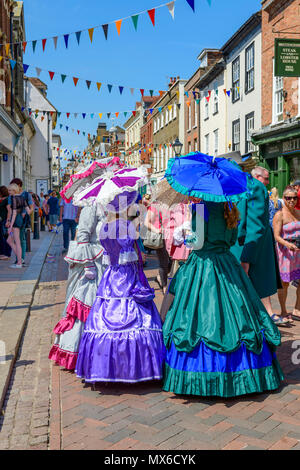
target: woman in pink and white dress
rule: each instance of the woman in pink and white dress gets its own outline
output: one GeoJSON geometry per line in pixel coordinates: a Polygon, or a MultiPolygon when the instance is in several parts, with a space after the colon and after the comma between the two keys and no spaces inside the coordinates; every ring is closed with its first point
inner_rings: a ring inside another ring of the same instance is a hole
{"type": "Polygon", "coordinates": [[[287,317],[291,322],[294,320],[300,320],[300,284],[298,284],[297,291],[296,303],[292,314],[288,314],[286,307],[286,302],[289,284],[291,282],[300,279],[300,212],[295,207],[297,203],[297,191],[291,186],[287,186],[283,194],[284,206],[275,216],[273,220],[274,235],[277,243],[277,249],[280,273],[283,289],[278,290],[278,295],[282,311],[281,315],[287,317]]]}

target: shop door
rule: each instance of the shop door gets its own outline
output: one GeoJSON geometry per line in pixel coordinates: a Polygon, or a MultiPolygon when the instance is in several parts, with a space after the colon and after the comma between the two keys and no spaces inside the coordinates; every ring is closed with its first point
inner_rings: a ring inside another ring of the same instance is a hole
{"type": "Polygon", "coordinates": [[[288,159],[290,160],[288,161],[289,167],[289,171],[290,181],[288,182],[293,182],[300,179],[300,154],[298,154],[288,159]]]}

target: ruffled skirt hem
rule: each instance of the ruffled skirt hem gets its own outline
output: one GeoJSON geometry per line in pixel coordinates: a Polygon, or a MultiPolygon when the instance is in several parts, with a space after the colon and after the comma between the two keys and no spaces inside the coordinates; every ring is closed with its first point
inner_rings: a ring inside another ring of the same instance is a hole
{"type": "Polygon", "coordinates": [[[273,365],[259,369],[249,369],[236,372],[225,373],[221,372],[190,372],[173,369],[166,364],[165,367],[163,390],[177,394],[187,395],[210,396],[216,396],[228,398],[254,393],[260,393],[277,389],[283,379],[283,375],[278,360],[274,358],[273,365]]]}
{"type": "Polygon", "coordinates": [[[63,350],[56,344],[54,344],[51,349],[49,355],[49,359],[54,361],[55,363],[68,370],[75,370],[78,354],[77,352],[72,352],[64,350],[63,350]]]}

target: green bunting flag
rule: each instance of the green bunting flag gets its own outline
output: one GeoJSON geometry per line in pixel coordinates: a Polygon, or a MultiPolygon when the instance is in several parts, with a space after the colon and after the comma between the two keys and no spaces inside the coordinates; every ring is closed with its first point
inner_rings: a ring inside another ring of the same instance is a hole
{"type": "Polygon", "coordinates": [[[139,15],[134,15],[132,16],[131,17],[131,18],[133,22],[135,30],[137,31],[137,29],[138,19],[139,15]]]}
{"type": "Polygon", "coordinates": [[[65,80],[66,79],[66,75],[62,74],[61,73],[61,79],[63,84],[65,80]]]}
{"type": "Polygon", "coordinates": [[[33,52],[35,52],[37,41],[35,40],[33,41],[32,42],[32,46],[33,52]]]}
{"type": "Polygon", "coordinates": [[[108,84],[107,87],[108,87],[109,93],[111,93],[112,87],[112,85],[108,84]]]}
{"type": "Polygon", "coordinates": [[[152,98],[154,90],[149,90],[150,95],[152,98]]]}
{"type": "Polygon", "coordinates": [[[81,31],[79,31],[75,33],[78,44],[79,46],[80,43],[81,31]]]}

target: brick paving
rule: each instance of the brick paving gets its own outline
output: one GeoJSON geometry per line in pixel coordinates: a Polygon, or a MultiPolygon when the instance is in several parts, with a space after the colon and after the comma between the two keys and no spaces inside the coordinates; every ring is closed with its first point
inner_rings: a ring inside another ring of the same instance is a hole
{"type": "MultiPolygon", "coordinates": [[[[122,384],[98,384],[94,386],[85,384],[72,373],[53,365],[47,358],[52,343],[51,332],[62,311],[65,293],[67,270],[61,255],[61,239],[57,237],[51,249],[56,261],[45,265],[40,284],[35,296],[31,314],[4,408],[5,414],[0,420],[0,449],[33,449],[70,450],[74,449],[133,450],[199,450],[203,449],[246,450],[264,449],[277,450],[300,450],[300,368],[291,361],[292,353],[300,360],[300,355],[293,347],[294,341],[300,341],[300,322],[287,329],[281,328],[282,344],[278,351],[278,356],[285,375],[285,382],[278,391],[268,394],[249,395],[235,399],[207,398],[180,396],[161,391],[161,382],[156,382],[126,385],[122,384]]],[[[151,255],[145,272],[154,288],[155,259],[151,255]]],[[[290,288],[289,307],[292,307],[295,297],[295,288],[290,288]]],[[[161,294],[156,290],[156,300],[158,307],[162,300],[161,294]]],[[[276,296],[273,300],[274,311],[279,312],[276,296]]]]}

